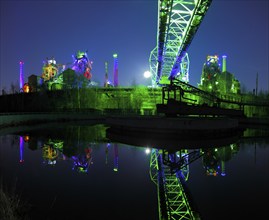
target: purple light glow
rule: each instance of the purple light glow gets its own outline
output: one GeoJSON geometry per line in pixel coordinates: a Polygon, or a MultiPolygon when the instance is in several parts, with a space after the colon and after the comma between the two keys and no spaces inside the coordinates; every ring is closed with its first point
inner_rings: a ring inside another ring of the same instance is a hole
{"type": "Polygon", "coordinates": [[[117,87],[118,85],[118,61],[117,54],[115,54],[113,55],[114,59],[114,86],[117,87]]]}
{"type": "Polygon", "coordinates": [[[24,83],[24,73],[23,69],[24,63],[21,61],[19,62],[20,66],[20,91],[24,90],[23,89],[24,83]]]}
{"type": "Polygon", "coordinates": [[[24,141],[22,136],[21,135],[19,141],[20,139],[20,163],[23,163],[24,161],[23,157],[24,145],[24,141]]]}

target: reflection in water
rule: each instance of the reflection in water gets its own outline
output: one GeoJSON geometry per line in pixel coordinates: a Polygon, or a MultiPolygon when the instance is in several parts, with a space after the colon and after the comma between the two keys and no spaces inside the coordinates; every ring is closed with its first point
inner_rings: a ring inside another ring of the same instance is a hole
{"type": "Polygon", "coordinates": [[[203,164],[206,171],[206,174],[209,175],[217,176],[219,172],[220,166],[219,161],[216,155],[215,156],[215,151],[210,149],[206,149],[204,153],[205,153],[203,157],[203,164]]]}
{"type": "MultiPolygon", "coordinates": [[[[20,150],[20,162],[23,163],[24,161],[23,157],[24,145],[26,143],[28,143],[29,148],[33,150],[37,150],[41,149],[42,151],[43,164],[52,165],[56,165],[58,161],[72,161],[73,165],[72,169],[80,173],[87,173],[90,167],[93,163],[93,148],[97,142],[101,142],[108,139],[104,137],[106,128],[102,125],[95,125],[91,126],[76,126],[66,127],[57,132],[52,129],[51,130],[52,133],[48,133],[48,131],[43,129],[33,131],[29,131],[24,134],[23,132],[19,132],[20,150]]],[[[119,156],[118,147],[117,143],[113,143],[107,142],[105,150],[105,164],[109,163],[108,162],[108,154],[109,150],[112,150],[114,157],[114,164],[113,169],[116,173],[119,168],[119,156]]]]}
{"type": "Polygon", "coordinates": [[[116,143],[114,146],[114,169],[113,169],[116,173],[118,170],[119,163],[117,162],[119,162],[118,159],[119,159],[118,152],[118,146],[116,143]]]}
{"type": "Polygon", "coordinates": [[[191,139],[186,141],[184,136],[180,137],[160,139],[157,134],[151,133],[149,137],[142,132],[135,133],[117,129],[112,127],[107,129],[107,137],[115,142],[120,142],[137,146],[154,146],[151,151],[150,172],[151,180],[157,185],[159,213],[159,219],[201,219],[201,217],[197,207],[186,184],[189,176],[189,165],[193,162],[201,157],[202,159],[202,164],[206,175],[215,177],[219,175],[223,177],[226,175],[225,167],[225,163],[232,159],[233,156],[239,152],[239,139],[243,136],[245,129],[240,129],[229,136],[215,138],[214,136],[208,137],[203,137],[199,140],[195,140],[191,139]]]}
{"type": "MultiPolygon", "coordinates": [[[[155,146],[147,144],[152,142],[144,142],[142,146],[140,141],[149,140],[141,133],[141,138],[138,140],[139,144],[134,143],[137,137],[128,136],[128,134],[122,134],[124,139],[118,134],[114,136],[112,131],[103,126],[97,125],[95,126],[74,126],[62,128],[61,131],[33,129],[35,131],[25,131],[17,133],[19,145],[19,164],[28,163],[31,157],[25,157],[26,146],[33,152],[40,152],[39,156],[43,164],[47,167],[54,167],[61,166],[63,161],[70,164],[69,169],[74,171],[80,175],[80,173],[88,174],[93,165],[100,165],[96,159],[101,151],[97,150],[100,148],[104,159],[104,165],[109,167],[109,152],[113,157],[111,167],[111,171],[119,173],[123,172],[123,168],[119,169],[119,146],[123,139],[126,145],[129,139],[131,145],[138,146],[150,156],[149,160],[150,170],[150,179],[156,185],[157,191],[158,219],[201,219],[203,211],[199,207],[187,183],[190,178],[190,166],[197,161],[202,161],[199,165],[203,172],[204,176],[215,179],[227,177],[225,167],[240,151],[240,143],[247,140],[251,142],[251,134],[247,137],[241,133],[237,134],[233,137],[227,137],[227,139],[219,139],[219,145],[212,145],[217,141],[208,139],[204,142],[200,142],[203,147],[193,145],[193,140],[190,147],[186,146],[187,142],[184,139],[184,146],[180,147],[181,142],[177,139],[173,140],[160,140],[159,145],[154,141],[155,146]],[[167,141],[166,145],[162,144],[167,141]],[[177,145],[177,148],[173,147],[177,145]]],[[[135,158],[135,151],[132,151],[130,156],[135,158]]],[[[249,131],[244,133],[249,134],[249,131]]],[[[108,187],[109,183],[105,186],[108,187]]]]}
{"type": "Polygon", "coordinates": [[[89,169],[90,164],[93,164],[92,157],[92,149],[90,148],[85,148],[84,151],[84,153],[81,153],[75,156],[72,156],[72,158],[74,162],[73,170],[76,170],[80,172],[88,172],[88,167],[89,169]]]}
{"type": "MultiPolygon", "coordinates": [[[[89,147],[90,146],[95,145],[95,143],[90,143],[83,145],[78,146],[74,146],[74,149],[71,154],[65,149],[65,144],[64,140],[55,139],[55,140],[49,138],[45,142],[43,138],[40,148],[42,152],[43,163],[49,165],[56,165],[58,161],[65,160],[69,160],[73,162],[73,166],[72,169],[82,173],[87,173],[89,168],[93,163],[93,148],[89,147]],[[68,152],[68,154],[63,153],[68,152]]],[[[23,155],[24,143],[27,143],[33,138],[28,135],[19,137],[20,143],[20,163],[24,162],[23,155]]],[[[118,148],[117,144],[113,144],[114,146],[114,166],[113,170],[118,172],[118,148]]],[[[106,157],[106,165],[107,163],[107,158],[109,149],[111,144],[107,143],[105,151],[106,157]]],[[[32,149],[38,150],[38,145],[32,149]]],[[[37,139],[36,137],[32,137],[35,139],[37,139]]]]}
{"type": "Polygon", "coordinates": [[[42,149],[42,154],[44,161],[44,163],[46,163],[50,165],[52,165],[56,164],[56,160],[60,158],[60,152],[62,152],[63,146],[63,141],[54,140],[56,141],[54,141],[50,139],[45,143],[43,144],[42,149]]]}
{"type": "MultiPolygon", "coordinates": [[[[57,161],[64,160],[69,160],[73,161],[73,167],[72,169],[83,173],[87,173],[90,165],[93,164],[93,160],[92,156],[93,150],[91,146],[94,146],[96,142],[98,142],[106,140],[105,135],[105,126],[98,124],[97,125],[87,126],[80,126],[74,125],[64,126],[59,129],[59,126],[53,126],[49,129],[46,127],[37,128],[32,130],[19,132],[14,133],[19,135],[20,149],[20,163],[24,162],[23,154],[24,150],[24,144],[27,143],[30,150],[37,150],[41,149],[42,153],[43,163],[49,165],[56,165],[57,161]]],[[[118,159],[117,146],[115,146],[115,166],[114,170],[117,170],[118,163],[118,159]]],[[[108,153],[108,149],[111,147],[109,142],[106,149],[106,156],[108,153]]],[[[107,164],[107,157],[106,162],[107,164]]]]}
{"type": "Polygon", "coordinates": [[[24,161],[23,156],[24,148],[24,144],[23,137],[20,137],[20,163],[23,163],[24,161]]]}
{"type": "Polygon", "coordinates": [[[105,158],[105,163],[107,166],[108,162],[108,152],[110,147],[110,143],[108,143],[106,144],[105,153],[106,157],[105,158]]]}
{"type": "MultiPolygon", "coordinates": [[[[219,148],[211,147],[184,149],[174,149],[170,147],[166,147],[161,146],[158,148],[144,149],[151,153],[150,164],[150,174],[151,180],[157,185],[159,212],[159,219],[197,219],[201,218],[198,210],[190,195],[189,191],[186,185],[190,173],[189,166],[190,164],[200,158],[202,158],[202,164],[207,176],[216,176],[218,175],[225,176],[225,162],[231,159],[233,154],[238,153],[238,146],[235,142],[219,148]]],[[[93,147],[95,143],[80,140],[82,128],[78,127],[77,132],[77,139],[71,141],[73,145],[70,152],[70,141],[57,138],[44,138],[40,140],[36,137],[26,136],[20,136],[20,148],[22,148],[24,142],[29,142],[33,139],[36,140],[35,143],[41,143],[40,149],[42,150],[43,163],[55,166],[59,160],[73,161],[73,165],[72,169],[80,173],[87,173],[90,167],[93,163],[93,158],[94,152],[93,147]]],[[[117,172],[119,168],[119,154],[117,141],[113,140],[113,143],[107,142],[105,148],[105,164],[109,163],[108,162],[107,156],[112,144],[113,147],[114,161],[113,171],[117,172]]],[[[228,136],[226,140],[221,140],[226,143],[231,140],[228,136]]],[[[112,140],[111,130],[107,129],[111,132],[109,136],[112,140]]],[[[133,140],[124,134],[129,140],[133,140]]],[[[37,146],[32,149],[40,148],[37,146]]]]}
{"type": "Polygon", "coordinates": [[[186,185],[189,175],[189,165],[196,160],[202,157],[202,161],[203,167],[207,176],[216,176],[218,175],[225,176],[225,161],[230,160],[231,158],[231,154],[237,153],[238,149],[236,144],[230,144],[230,145],[218,148],[205,148],[188,150],[184,149],[177,151],[162,150],[156,149],[152,149],[151,153],[150,174],[152,180],[157,186],[159,209],[159,219],[201,219],[199,212],[193,200],[190,195],[189,190],[186,185]]]}

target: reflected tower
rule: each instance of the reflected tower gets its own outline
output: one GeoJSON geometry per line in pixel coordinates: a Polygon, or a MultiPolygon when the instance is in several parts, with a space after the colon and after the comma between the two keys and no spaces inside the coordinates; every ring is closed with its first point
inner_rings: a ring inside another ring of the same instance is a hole
{"type": "Polygon", "coordinates": [[[225,161],[222,160],[221,163],[221,176],[226,176],[225,165],[225,161]]]}
{"type": "Polygon", "coordinates": [[[19,162],[22,163],[24,162],[23,156],[24,150],[24,141],[22,136],[21,135],[19,139],[20,145],[20,158],[19,162]]]}
{"type": "Polygon", "coordinates": [[[114,169],[113,169],[116,173],[118,170],[118,146],[115,142],[114,147],[114,169]]]}
{"type": "Polygon", "coordinates": [[[107,143],[105,151],[106,156],[105,159],[105,163],[107,166],[108,160],[108,152],[110,147],[110,143],[107,143]]]}

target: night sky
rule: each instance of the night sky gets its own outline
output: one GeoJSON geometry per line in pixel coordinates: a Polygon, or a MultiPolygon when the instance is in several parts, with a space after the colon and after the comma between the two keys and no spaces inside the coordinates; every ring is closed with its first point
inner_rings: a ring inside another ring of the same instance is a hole
{"type": "MultiPolygon", "coordinates": [[[[105,62],[108,61],[108,71],[109,79],[113,82],[113,54],[118,53],[119,86],[130,86],[134,84],[144,84],[148,83],[143,74],[149,67],[149,58],[151,50],[156,46],[157,38],[157,0],[127,0],[63,1],[14,1],[0,0],[0,17],[1,31],[0,35],[1,53],[1,69],[0,87],[10,91],[10,83],[19,84],[19,60],[24,61],[25,82],[29,81],[27,77],[33,74],[40,76],[42,72],[43,61],[47,58],[55,57],[57,63],[64,64],[72,62],[72,55],[79,51],[88,51],[88,58],[93,61],[92,80],[103,85],[105,74],[105,62]]],[[[209,9],[188,50],[190,61],[190,84],[195,86],[199,83],[203,65],[207,55],[227,55],[227,71],[233,73],[247,91],[252,91],[256,86],[256,78],[257,72],[259,77],[258,89],[267,92],[269,87],[269,66],[268,62],[269,40],[268,10],[269,4],[267,0],[214,0],[209,9]]]]}

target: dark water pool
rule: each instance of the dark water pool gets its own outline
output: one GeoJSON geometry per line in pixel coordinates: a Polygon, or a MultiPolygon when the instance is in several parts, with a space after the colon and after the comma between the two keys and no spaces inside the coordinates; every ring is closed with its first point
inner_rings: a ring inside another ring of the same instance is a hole
{"type": "MultiPolygon", "coordinates": [[[[40,127],[26,127],[15,132],[5,133],[0,136],[0,170],[3,186],[15,187],[17,193],[21,194],[21,199],[27,202],[32,206],[28,213],[30,219],[134,219],[138,220],[151,219],[159,219],[159,207],[157,186],[152,180],[150,175],[151,153],[155,146],[136,146],[109,140],[106,135],[106,127],[102,125],[96,125],[82,126],[69,124],[40,127]]],[[[268,139],[263,135],[258,137],[257,133],[249,132],[235,142],[222,146],[213,146],[209,148],[198,148],[176,150],[173,155],[186,154],[195,152],[196,157],[185,168],[184,174],[188,195],[203,220],[224,219],[263,219],[268,216],[269,180],[269,148],[268,139]]],[[[166,151],[159,150],[160,154],[166,151]]]]}

